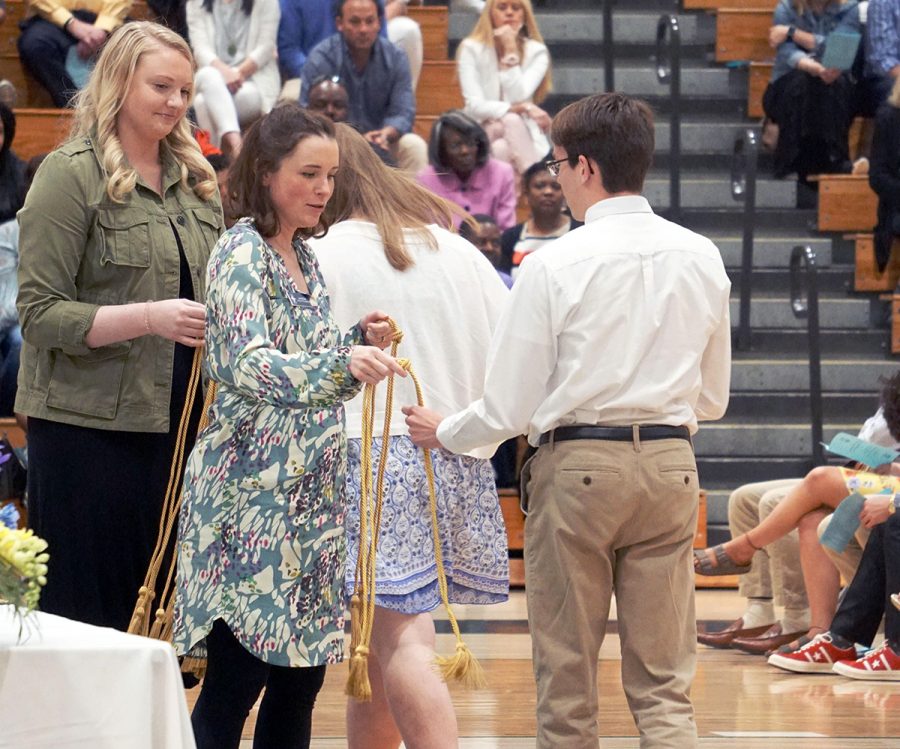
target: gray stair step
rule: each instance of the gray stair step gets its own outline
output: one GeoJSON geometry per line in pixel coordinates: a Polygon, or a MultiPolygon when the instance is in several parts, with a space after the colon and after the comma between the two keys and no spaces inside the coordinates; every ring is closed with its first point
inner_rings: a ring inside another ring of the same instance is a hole
{"type": "MultiPolygon", "coordinates": [[[[682,68],[681,89],[684,97],[726,97],[746,101],[746,71],[728,68],[715,68],[691,65],[682,68]]],[[[553,66],[554,93],[584,96],[603,90],[605,85],[602,60],[595,60],[591,65],[567,62],[553,66]]],[[[615,71],[616,89],[633,96],[656,97],[669,97],[670,85],[661,83],[657,80],[655,63],[648,59],[638,64],[617,65],[615,71]]]]}
{"type": "MultiPolygon", "coordinates": [[[[537,22],[545,41],[548,46],[578,42],[602,43],[604,38],[602,14],[599,7],[592,10],[559,10],[555,1],[553,10],[536,9],[537,22]]],[[[651,9],[636,13],[623,4],[613,10],[613,38],[615,45],[655,44],[657,22],[661,12],[651,9]]],[[[701,44],[711,45],[715,43],[715,19],[705,14],[682,15],[678,16],[682,44],[696,45],[701,44]]],[[[454,14],[449,15],[449,39],[454,40],[462,39],[470,33],[477,16],[473,14],[454,14]]]]}
{"type": "MultiPolygon", "coordinates": [[[[753,268],[788,268],[793,247],[797,245],[810,245],[815,251],[819,267],[828,267],[832,262],[832,244],[830,238],[811,236],[798,227],[795,235],[782,234],[768,235],[758,232],[754,238],[753,268]]],[[[742,263],[743,237],[739,234],[718,235],[711,232],[705,235],[714,242],[719,249],[726,267],[739,268],[742,263]]],[[[740,204],[735,201],[735,205],[741,211],[740,204]]]]}
{"type": "MultiPolygon", "coordinates": [[[[821,327],[838,329],[859,328],[867,329],[870,325],[870,304],[868,299],[857,299],[853,298],[835,299],[819,297],[819,319],[821,327]]],[[[794,316],[787,298],[757,298],[752,299],[750,317],[752,328],[791,328],[806,329],[807,321],[794,316]]],[[[731,315],[732,327],[737,327],[739,311],[738,295],[739,289],[733,285],[732,290],[731,315]]]]}
{"type": "MultiPolygon", "coordinates": [[[[821,355],[825,358],[837,358],[842,359],[880,354],[884,359],[888,357],[890,332],[885,328],[873,328],[868,330],[850,329],[828,329],[820,330],[820,343],[821,355]]],[[[733,350],[733,357],[748,359],[762,356],[795,358],[797,354],[808,350],[807,332],[802,329],[759,329],[751,331],[750,348],[745,351],[733,350]]]]}
{"type": "MultiPolygon", "coordinates": [[[[682,153],[706,154],[710,153],[730,155],[733,151],[734,142],[739,133],[747,127],[747,123],[738,117],[725,117],[714,119],[707,117],[699,118],[688,115],[681,119],[681,145],[682,153]]],[[[657,117],[655,123],[656,153],[665,153],[669,152],[671,131],[669,117],[657,117]]]]}
{"type": "MultiPolygon", "coordinates": [[[[686,208],[725,208],[740,212],[741,207],[731,196],[731,182],[729,176],[712,173],[702,176],[682,170],[680,183],[681,187],[681,205],[686,208]]],[[[796,204],[796,183],[770,179],[764,179],[757,182],[757,207],[762,208],[775,208],[796,204]]],[[[669,175],[653,171],[645,182],[643,193],[654,208],[663,209],[669,207],[669,175]]]]}
{"type": "MultiPolygon", "coordinates": [[[[693,439],[695,453],[699,456],[745,456],[750,457],[766,455],[777,456],[811,455],[812,447],[811,429],[809,423],[765,424],[736,424],[724,422],[717,422],[712,424],[702,424],[700,429],[693,439]]],[[[856,435],[863,422],[852,421],[845,423],[830,423],[823,426],[824,440],[827,444],[837,432],[848,432],[856,435]]]]}
{"type": "Polygon", "coordinates": [[[698,456],[697,461],[700,484],[703,488],[714,487],[727,487],[729,491],[743,484],[776,479],[803,477],[813,466],[810,454],[799,456],[756,456],[750,460],[744,457],[698,456]]]}
{"type": "MultiPolygon", "coordinates": [[[[729,421],[753,421],[757,423],[781,423],[785,421],[808,421],[810,417],[810,400],[808,392],[773,393],[747,392],[733,392],[730,397],[727,413],[725,418],[729,421]]],[[[822,406],[825,420],[833,422],[856,421],[862,422],[874,413],[878,405],[878,398],[876,393],[823,393],[822,406]]]]}
{"type": "MultiPolygon", "coordinates": [[[[809,391],[809,365],[806,359],[786,360],[759,358],[755,359],[735,359],[732,364],[731,390],[752,392],[769,391],[785,391],[790,392],[809,391]]],[[[859,358],[848,360],[823,359],[822,364],[822,379],[823,391],[862,392],[877,397],[880,376],[888,377],[896,372],[900,363],[890,359],[859,358]]]]}

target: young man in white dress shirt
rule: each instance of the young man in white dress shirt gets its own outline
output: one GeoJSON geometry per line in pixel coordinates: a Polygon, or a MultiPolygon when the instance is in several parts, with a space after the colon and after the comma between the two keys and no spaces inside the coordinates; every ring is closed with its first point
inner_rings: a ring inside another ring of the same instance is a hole
{"type": "Polygon", "coordinates": [[[607,623],[612,592],[616,594],[624,689],[645,749],[690,749],[698,744],[689,692],[695,669],[696,636],[691,549],[697,521],[698,479],[690,438],[700,420],[719,419],[727,409],[730,376],[729,282],[718,250],[709,240],[655,215],[640,193],[654,151],[653,118],[646,104],[617,93],[603,93],[573,103],[557,114],[552,127],[554,161],[547,166],[557,175],[574,217],[586,223],[553,243],[552,251],[529,254],[494,335],[483,397],[447,418],[426,409],[404,408],[412,437],[418,444],[461,452],[525,432],[537,452],[523,470],[528,512],[525,549],[527,598],[537,690],[538,749],[596,749],[598,742],[597,660],[607,623]]]}

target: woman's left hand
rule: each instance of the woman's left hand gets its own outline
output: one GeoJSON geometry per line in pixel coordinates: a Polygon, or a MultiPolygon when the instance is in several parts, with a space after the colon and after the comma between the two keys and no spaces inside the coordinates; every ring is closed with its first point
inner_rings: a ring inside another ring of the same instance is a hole
{"type": "Polygon", "coordinates": [[[368,314],[361,319],[359,325],[363,333],[365,341],[369,345],[375,346],[383,350],[390,346],[392,341],[393,333],[389,320],[389,316],[385,313],[377,310],[368,314]]]}
{"type": "Polygon", "coordinates": [[[531,103],[526,110],[528,115],[540,128],[544,132],[549,131],[552,119],[548,113],[541,108],[531,103]]]}
{"type": "Polygon", "coordinates": [[[870,529],[877,525],[886,521],[889,516],[889,509],[890,505],[893,501],[894,495],[890,494],[880,494],[867,497],[859,516],[862,523],[865,527],[870,529]]]}

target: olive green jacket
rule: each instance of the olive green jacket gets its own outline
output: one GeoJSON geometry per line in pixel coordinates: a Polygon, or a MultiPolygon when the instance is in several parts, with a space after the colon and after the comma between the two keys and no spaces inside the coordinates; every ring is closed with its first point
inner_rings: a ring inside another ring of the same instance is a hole
{"type": "Polygon", "coordinates": [[[219,198],[206,202],[180,186],[180,168],[171,161],[164,165],[163,198],[140,181],[121,205],[113,202],[106,193],[106,181],[90,139],[82,138],[68,142],[49,155],[40,168],[18,217],[20,228],[19,290],[17,304],[24,341],[20,361],[16,410],[30,416],[101,429],[152,432],[168,432],[174,343],[153,334],[93,349],[84,342],[99,306],[178,298],[180,258],[173,229],[178,232],[190,270],[196,301],[204,301],[207,258],[224,227],[219,198]]]}

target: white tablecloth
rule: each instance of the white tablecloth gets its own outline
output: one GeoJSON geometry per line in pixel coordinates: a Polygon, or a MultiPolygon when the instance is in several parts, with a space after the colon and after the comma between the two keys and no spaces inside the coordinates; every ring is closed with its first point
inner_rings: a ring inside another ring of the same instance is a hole
{"type": "Polygon", "coordinates": [[[29,638],[17,645],[18,626],[8,605],[0,605],[0,747],[20,749],[195,749],[184,692],[174,651],[168,644],[104,628],[95,627],[40,612],[32,613],[29,638]]]}

